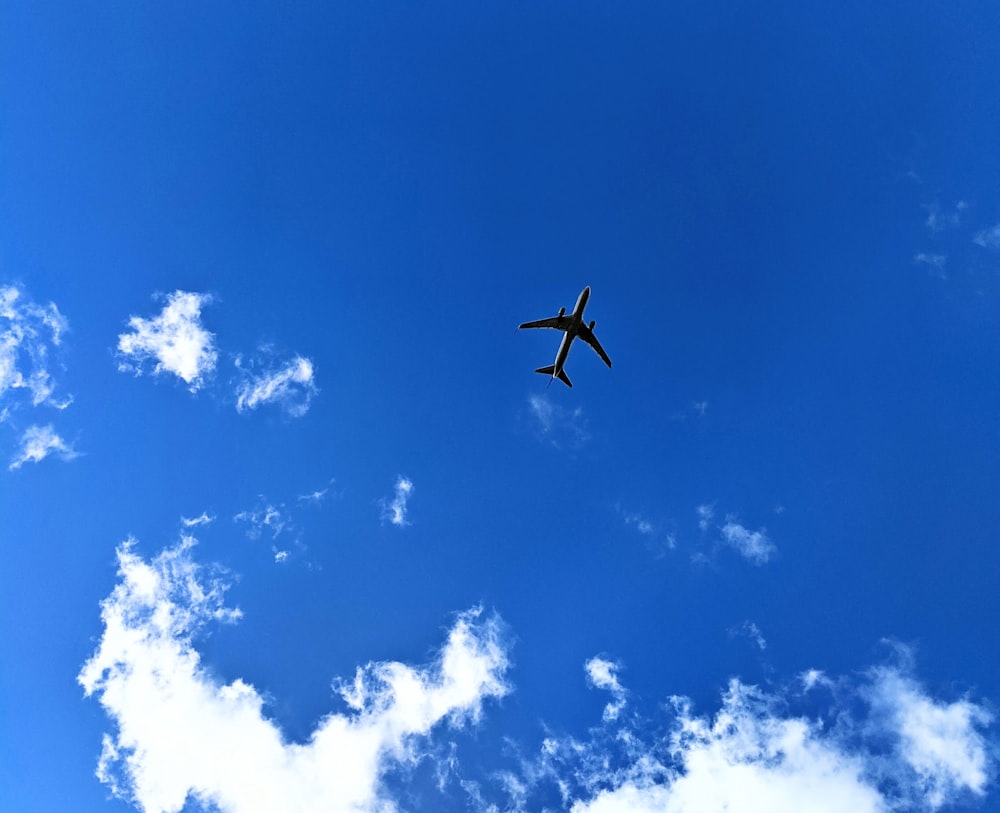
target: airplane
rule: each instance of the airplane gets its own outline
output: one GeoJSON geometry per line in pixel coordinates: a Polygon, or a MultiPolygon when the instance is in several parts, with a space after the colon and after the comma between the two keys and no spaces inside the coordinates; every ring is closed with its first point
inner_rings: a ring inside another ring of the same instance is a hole
{"type": "Polygon", "coordinates": [[[561,308],[557,316],[521,324],[517,329],[538,328],[552,328],[565,331],[553,365],[540,368],[535,372],[551,376],[549,386],[556,377],[569,387],[573,386],[564,369],[564,365],[568,356],[573,340],[578,337],[590,345],[610,369],[612,365],[609,358],[593,333],[596,321],[586,324],[583,319],[584,311],[591,291],[588,285],[582,291],[571,314],[565,315],[565,307],[561,308]]]}

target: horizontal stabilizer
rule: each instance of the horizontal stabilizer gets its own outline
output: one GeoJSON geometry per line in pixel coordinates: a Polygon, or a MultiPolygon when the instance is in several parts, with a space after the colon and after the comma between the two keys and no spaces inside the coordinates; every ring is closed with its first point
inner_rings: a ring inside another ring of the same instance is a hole
{"type": "MultiPolygon", "coordinates": [[[[538,373],[552,376],[554,375],[555,365],[550,365],[545,367],[539,368],[535,371],[538,373]]],[[[571,381],[563,368],[556,377],[557,377],[570,388],[573,386],[571,381]]]]}

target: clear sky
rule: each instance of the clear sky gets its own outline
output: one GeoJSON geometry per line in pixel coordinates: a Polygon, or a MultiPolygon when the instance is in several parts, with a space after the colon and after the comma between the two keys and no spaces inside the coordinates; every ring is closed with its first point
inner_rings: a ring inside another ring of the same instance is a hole
{"type": "Polygon", "coordinates": [[[999,810],[1000,582],[1000,7],[994,2],[798,2],[62,3],[4,3],[0,45],[0,809],[23,811],[429,811],[618,813],[999,810]],[[573,389],[533,373],[554,360],[560,333],[514,327],[571,308],[585,284],[593,289],[586,312],[614,367],[577,341],[566,365],[573,389]]]}

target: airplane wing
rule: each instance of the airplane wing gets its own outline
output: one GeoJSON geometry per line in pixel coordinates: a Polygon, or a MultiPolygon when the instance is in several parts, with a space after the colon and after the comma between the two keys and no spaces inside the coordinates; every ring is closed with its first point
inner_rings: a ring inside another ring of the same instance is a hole
{"type": "Polygon", "coordinates": [[[518,329],[535,328],[552,328],[566,331],[573,319],[566,316],[557,316],[549,318],[520,324],[518,329]]]}
{"type": "Polygon", "coordinates": [[[585,324],[577,335],[591,346],[606,364],[610,368],[612,365],[611,361],[594,334],[585,324]]]}

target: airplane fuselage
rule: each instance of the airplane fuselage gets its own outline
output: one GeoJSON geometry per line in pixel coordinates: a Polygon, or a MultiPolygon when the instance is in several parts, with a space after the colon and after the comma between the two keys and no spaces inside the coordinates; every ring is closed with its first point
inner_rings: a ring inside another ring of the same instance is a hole
{"type": "Polygon", "coordinates": [[[550,376],[550,384],[552,379],[558,378],[569,387],[573,386],[564,369],[565,364],[574,339],[579,338],[592,347],[606,365],[611,368],[611,360],[593,333],[596,322],[592,321],[588,324],[584,322],[584,313],[591,291],[587,285],[581,292],[571,314],[566,315],[566,308],[560,308],[557,316],[523,323],[517,328],[553,328],[563,332],[556,356],[554,364],[539,368],[535,372],[550,376]]]}
{"type": "Polygon", "coordinates": [[[556,355],[552,377],[557,378],[563,369],[573,342],[584,323],[583,318],[586,305],[590,295],[590,287],[586,286],[581,292],[571,315],[572,323],[564,333],[556,355]]]}

